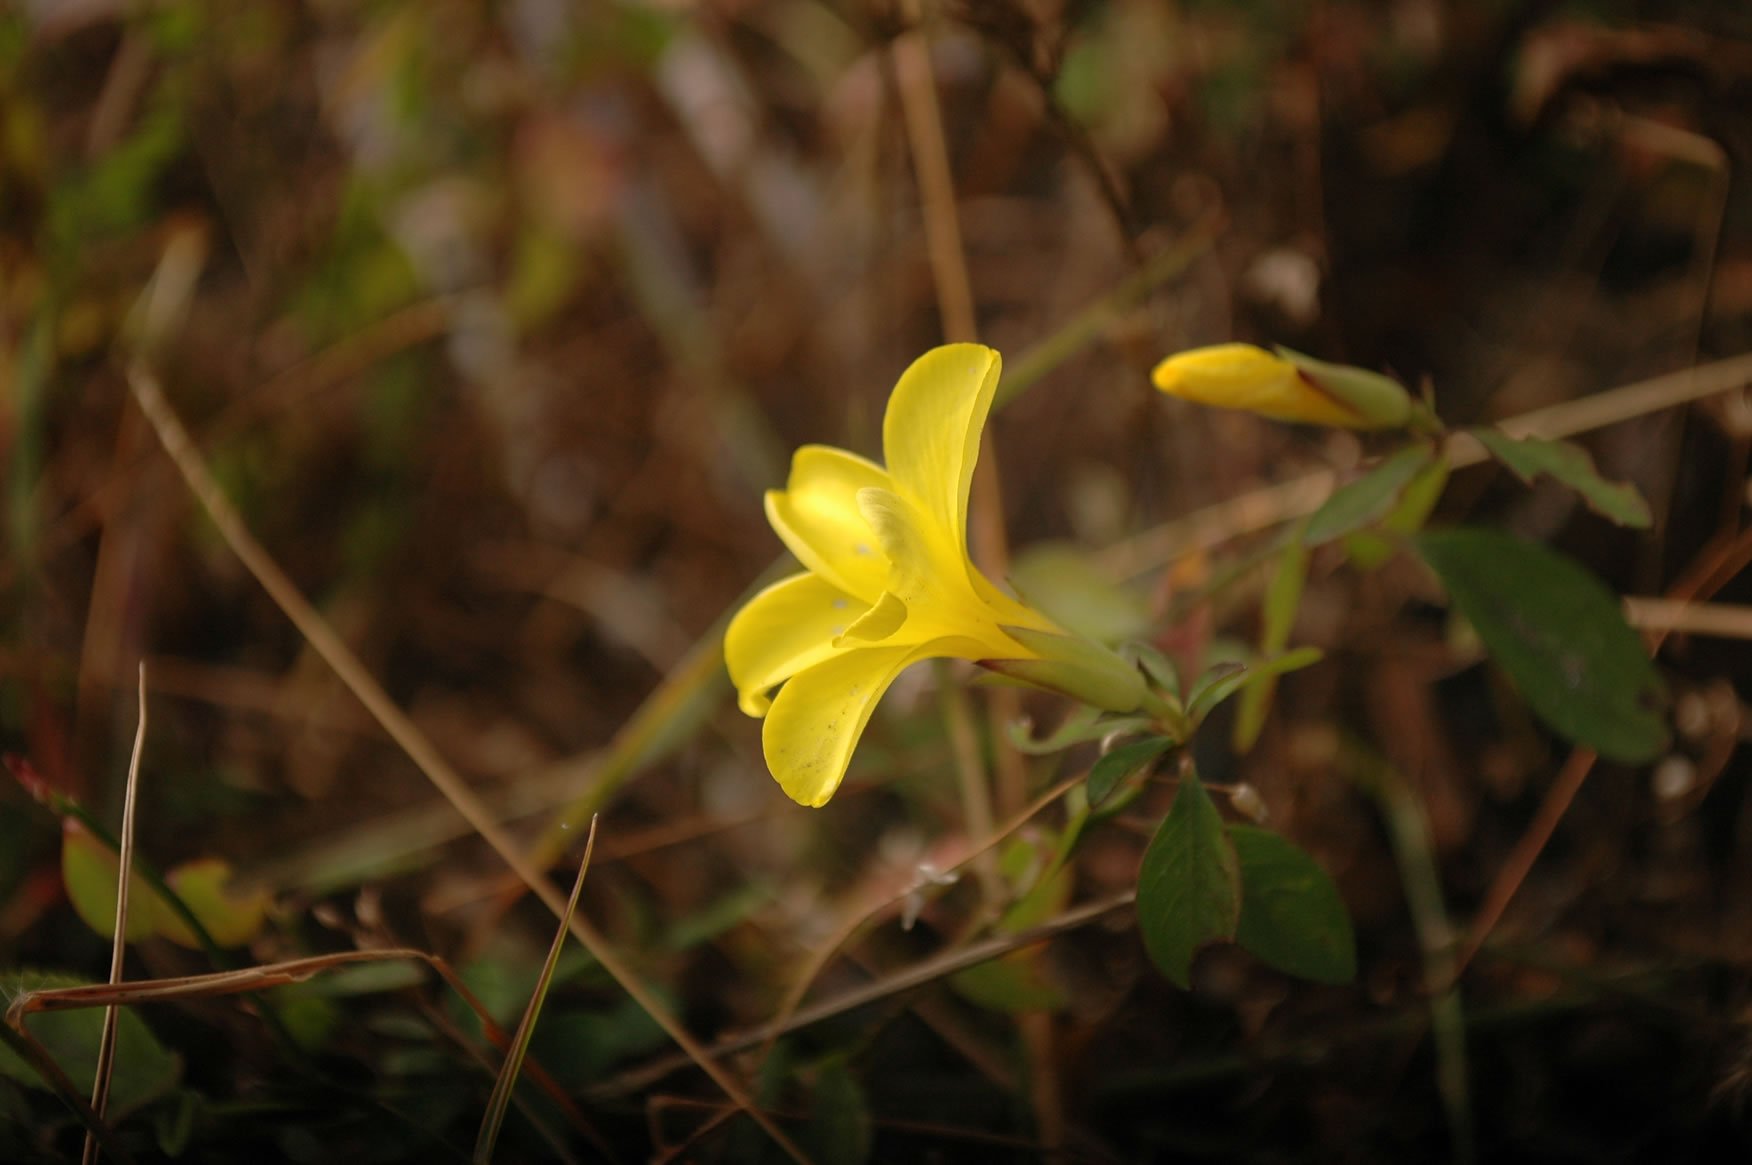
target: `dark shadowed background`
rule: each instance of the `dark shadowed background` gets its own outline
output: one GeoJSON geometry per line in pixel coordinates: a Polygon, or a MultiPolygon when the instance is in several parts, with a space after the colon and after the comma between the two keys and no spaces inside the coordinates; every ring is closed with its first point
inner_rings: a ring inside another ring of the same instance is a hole
{"type": "MultiPolygon", "coordinates": [[[[1175,520],[1314,470],[1354,466],[1369,442],[1164,399],[1147,374],[1169,352],[1228,339],[1279,344],[1427,384],[1450,423],[1496,420],[1752,349],[1752,15],[1739,3],[964,2],[911,7],[851,0],[22,3],[0,5],[0,749],[114,828],[137,718],[136,664],[146,661],[151,720],[140,777],[139,848],[158,869],[216,856],[273,903],[239,965],[394,942],[450,959],[501,1022],[516,1023],[555,926],[354,698],[204,516],[130,394],[127,367],[141,353],[249,530],[394,699],[527,845],[569,805],[603,812],[582,911],[702,1040],[771,1018],[809,950],[966,839],[928,668],[885,700],[838,798],[806,811],[780,794],[715,659],[720,621],[780,552],[760,507],[800,442],[877,452],[885,395],[910,360],[946,337],[930,203],[904,86],[934,94],[978,332],[1017,372],[1042,343],[1059,347],[989,431],[1004,503],[982,519],[1013,546],[1069,541],[1150,600],[1164,638],[1256,635],[1257,576],[1193,606],[1175,602],[1256,548],[1257,522],[1192,532],[1175,520]],[[1134,293],[1068,338],[1062,329],[1130,279],[1134,293]],[[922,35],[930,73],[904,67],[922,35]]],[[[1362,972],[1350,988],[1297,984],[1226,948],[1205,954],[1189,994],[1155,975],[1124,912],[1054,940],[1052,1006],[1014,1017],[943,981],[803,1028],[747,1083],[818,1161],[1446,1160],[1583,1162],[1733,1159],[1752,1141],[1752,801],[1740,741],[1752,619],[1663,646],[1676,723],[1671,755],[1651,768],[1595,770],[1462,982],[1469,1090],[1457,1100],[1431,1053],[1423,951],[1466,929],[1569,751],[1451,642],[1429,577],[1403,561],[1368,576],[1319,564],[1296,636],[1329,656],[1286,682],[1259,747],[1237,758],[1219,731],[1200,743],[1207,780],[1255,785],[1271,818],[1334,875],[1356,920],[1362,972]],[[1407,905],[1387,814],[1354,778],[1384,763],[1405,776],[1439,880],[1435,918],[1407,905]]],[[[139,1159],[400,1161],[468,1154],[491,1083],[475,1018],[431,978],[372,969],[277,992],[278,1028],[232,997],[139,1009],[159,1057],[122,1047],[134,1094],[115,1120],[139,1159]]],[[[1479,466],[1458,474],[1442,509],[1564,548],[1625,594],[1656,596],[1742,543],[1752,406],[1736,391],[1587,434],[1602,472],[1638,484],[1657,515],[1652,533],[1612,528],[1570,497],[1479,466]]],[[[574,1108],[530,1088],[499,1157],[778,1159],[745,1119],[689,1139],[722,1100],[700,1072],[623,1076],[674,1048],[576,945],[549,996],[533,1054],[574,1108]]],[[[0,966],[103,979],[110,948],[67,903],[58,818],[10,780],[0,786],[0,966]]],[[[823,999],[955,946],[980,917],[967,884],[930,901],[918,928],[874,927],[816,985],[823,999]]],[[[57,1161],[79,1140],[75,1118],[18,1065],[0,1075],[0,1157],[57,1161]]],[[[1144,809],[1085,843],[1072,872],[1078,900],[1129,886],[1152,819],[1144,809]]],[[[147,938],[130,955],[131,978],[213,971],[210,955],[147,938]]],[[[1752,603],[1752,585],[1728,577],[1714,601],[1752,603]]]]}

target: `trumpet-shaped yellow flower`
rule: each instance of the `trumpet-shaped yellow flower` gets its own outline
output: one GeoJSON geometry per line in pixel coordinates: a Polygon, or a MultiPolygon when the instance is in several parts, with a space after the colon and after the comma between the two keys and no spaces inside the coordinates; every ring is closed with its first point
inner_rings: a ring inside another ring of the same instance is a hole
{"type": "Polygon", "coordinates": [[[967,505],[981,434],[999,379],[999,353],[972,343],[936,347],[909,366],[892,393],[882,427],[886,468],[838,448],[810,445],[796,451],[786,489],[767,492],[764,505],[772,527],[806,569],[761,591],[736,614],[725,633],[726,661],[744,713],[763,717],[763,751],[769,768],[789,797],[819,807],[836,791],[878,699],[905,667],[922,659],[956,657],[985,662],[1014,661],[1006,670],[1026,681],[1084,694],[1128,712],[1144,696],[1137,671],[1094,644],[1068,638],[1048,618],[998,589],[971,563],[966,550],[967,505]]]}
{"type": "Polygon", "coordinates": [[[1281,348],[1274,354],[1248,344],[1229,343],[1186,351],[1163,360],[1152,373],[1153,384],[1165,393],[1208,405],[1248,411],[1276,420],[1362,429],[1390,428],[1406,424],[1413,413],[1412,401],[1401,385],[1387,377],[1367,370],[1322,362],[1281,348]]]}

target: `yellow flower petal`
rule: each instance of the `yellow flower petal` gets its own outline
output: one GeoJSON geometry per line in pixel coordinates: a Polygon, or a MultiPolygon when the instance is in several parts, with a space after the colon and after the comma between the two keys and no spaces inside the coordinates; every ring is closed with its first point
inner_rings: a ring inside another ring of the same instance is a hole
{"type": "Polygon", "coordinates": [[[965,558],[967,503],[982,432],[998,383],[1002,359],[995,350],[976,344],[950,344],[927,351],[904,372],[894,390],[884,417],[883,438],[885,460],[896,491],[913,499],[931,522],[943,529],[960,557],[965,558]]]}
{"type": "Polygon", "coordinates": [[[769,521],[784,543],[804,566],[869,606],[875,603],[884,591],[888,568],[856,501],[859,490],[870,487],[889,488],[892,480],[882,468],[845,450],[811,444],[796,451],[786,489],[767,492],[766,510],[769,521]]]}
{"type": "Polygon", "coordinates": [[[888,586],[908,607],[937,596],[937,592],[953,587],[966,573],[959,568],[962,556],[948,540],[946,533],[922,516],[920,508],[908,498],[886,488],[872,487],[858,491],[858,506],[889,568],[888,586]]]}
{"type": "Polygon", "coordinates": [[[851,641],[860,641],[864,644],[874,643],[886,640],[902,627],[907,617],[907,607],[894,593],[884,593],[880,601],[848,628],[836,642],[836,646],[858,646],[851,641]]]}
{"type": "Polygon", "coordinates": [[[939,654],[930,643],[911,646],[877,646],[845,651],[793,676],[779,692],[763,725],[763,750],[768,767],[789,797],[807,806],[821,806],[834,794],[843,779],[853,751],[878,701],[900,671],[912,662],[939,654]]]}
{"type": "Polygon", "coordinates": [[[1160,362],[1151,376],[1156,387],[1169,394],[1207,405],[1250,411],[1275,420],[1349,427],[1364,427],[1369,424],[1360,413],[1309,383],[1291,362],[1248,344],[1230,343],[1186,351],[1160,362]]]}
{"type": "Polygon", "coordinates": [[[739,708],[749,716],[764,716],[772,703],[770,690],[799,672],[839,653],[833,642],[865,613],[865,605],[812,573],[801,573],[776,582],[759,593],[736,613],[725,632],[724,650],[727,667],[738,692],[739,708]]]}
{"type": "Polygon", "coordinates": [[[993,583],[970,561],[967,565],[967,572],[975,592],[991,610],[994,622],[1001,626],[1017,626],[1063,634],[1062,629],[1043,613],[1027,605],[993,583]]]}

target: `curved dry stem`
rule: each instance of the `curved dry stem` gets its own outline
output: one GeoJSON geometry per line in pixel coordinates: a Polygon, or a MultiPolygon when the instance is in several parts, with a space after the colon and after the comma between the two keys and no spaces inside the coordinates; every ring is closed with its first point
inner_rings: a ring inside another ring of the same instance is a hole
{"type": "MultiPolygon", "coordinates": [[[[729,1034],[711,1045],[709,1055],[722,1057],[767,1043],[777,1037],[932,983],[968,968],[1031,946],[1133,905],[1136,890],[1127,890],[1070,909],[1043,924],[1014,935],[1000,935],[946,951],[903,968],[880,979],[797,1010],[782,1024],[771,1023],[729,1034]]],[[[691,1063],[685,1056],[669,1056],[644,1064],[590,1089],[593,1095],[605,1097],[621,1096],[651,1085],[691,1063]]]]}
{"type": "MultiPolygon", "coordinates": [[[[137,365],[128,372],[129,387],[177,469],[229,547],[298,630],[380,725],[475,831],[558,919],[564,916],[565,900],[540,869],[529,862],[516,842],[426,736],[399,707],[250,532],[218,484],[150,371],[137,365]]],[[[791,1139],[758,1109],[738,1081],[707,1057],[703,1049],[586,919],[575,915],[568,923],[573,934],[625,992],[689,1055],[725,1094],[740,1107],[794,1160],[807,1160],[791,1139]]]]}
{"type": "MultiPolygon", "coordinates": [[[[779,1036],[788,1030],[809,988],[838,953],[859,931],[902,906],[908,899],[924,890],[927,882],[916,881],[906,888],[846,922],[828,941],[813,951],[802,972],[789,988],[765,1029],[768,1034],[762,1039],[756,1065],[764,1064],[779,1036]]],[[[1060,782],[1041,795],[1002,827],[992,833],[940,873],[944,875],[958,872],[992,850],[1027,824],[1036,814],[1065,795],[1069,790],[1085,780],[1087,773],[1079,773],[1060,782]]]]}

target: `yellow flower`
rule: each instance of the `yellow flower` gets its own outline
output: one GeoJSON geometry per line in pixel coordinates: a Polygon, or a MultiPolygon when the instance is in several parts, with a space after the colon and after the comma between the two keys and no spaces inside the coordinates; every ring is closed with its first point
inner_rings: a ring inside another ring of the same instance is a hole
{"type": "Polygon", "coordinates": [[[981,435],[999,379],[999,353],[972,343],[935,348],[910,365],[893,390],[882,427],[886,468],[838,448],[810,445],[796,451],[786,489],[767,492],[764,505],[771,525],[806,570],[767,587],[738,612],[726,630],[725,658],[744,713],[765,719],[762,750],[771,771],[789,797],[819,807],[835,793],[877,701],[903,668],[922,659],[956,657],[986,663],[1027,682],[1075,694],[1127,712],[1145,697],[1138,672],[1099,645],[1069,638],[1048,618],[998,589],[971,563],[966,550],[967,503],[981,435]]]}
{"type": "Polygon", "coordinates": [[[1250,411],[1272,419],[1362,429],[1392,428],[1407,424],[1412,419],[1413,403],[1403,387],[1386,376],[1357,368],[1327,363],[1281,348],[1274,354],[1248,344],[1232,343],[1190,350],[1163,360],[1151,375],[1155,386],[1166,393],[1208,405],[1250,411]]]}

